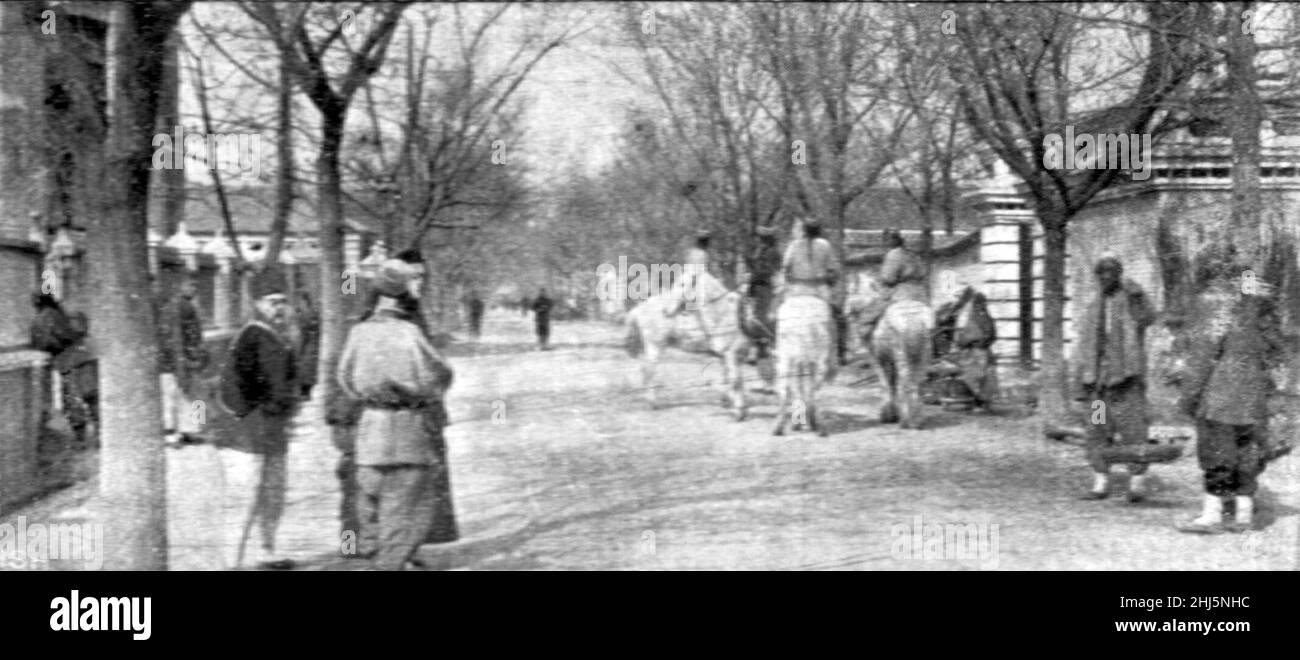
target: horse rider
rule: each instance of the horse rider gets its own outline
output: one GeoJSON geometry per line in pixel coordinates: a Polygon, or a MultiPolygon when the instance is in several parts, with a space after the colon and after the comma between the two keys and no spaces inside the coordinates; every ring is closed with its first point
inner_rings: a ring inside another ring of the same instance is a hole
{"type": "MultiPolygon", "coordinates": [[[[686,308],[688,303],[696,303],[708,297],[705,288],[716,288],[717,280],[710,272],[709,248],[712,234],[706,230],[699,230],[691,247],[687,250],[684,262],[683,276],[680,291],[680,301],[670,309],[669,316],[679,313],[686,308]]],[[[699,308],[695,305],[691,305],[691,311],[699,308]]]]}
{"type": "MultiPolygon", "coordinates": [[[[809,295],[822,299],[830,309],[833,304],[833,288],[840,275],[840,268],[832,246],[821,234],[821,223],[814,218],[809,217],[802,219],[802,235],[791,243],[785,251],[781,269],[785,283],[783,295],[786,299],[793,296],[809,295]]],[[[833,340],[831,346],[832,353],[828,358],[828,364],[838,367],[836,332],[835,323],[830,328],[833,340]]]]}
{"type": "Polygon", "coordinates": [[[775,227],[766,226],[758,228],[759,245],[752,256],[748,291],[752,319],[762,327],[763,336],[757,341],[758,359],[767,358],[771,341],[774,336],[772,317],[772,305],[775,293],[774,279],[781,271],[783,263],[783,256],[778,247],[776,238],[777,232],[775,227]]]}
{"type": "Polygon", "coordinates": [[[881,234],[887,250],[878,277],[884,289],[883,294],[863,311],[863,341],[869,342],[876,326],[887,308],[894,302],[909,300],[929,304],[926,279],[926,268],[920,256],[907,248],[900,232],[894,228],[888,228],[881,234]]]}

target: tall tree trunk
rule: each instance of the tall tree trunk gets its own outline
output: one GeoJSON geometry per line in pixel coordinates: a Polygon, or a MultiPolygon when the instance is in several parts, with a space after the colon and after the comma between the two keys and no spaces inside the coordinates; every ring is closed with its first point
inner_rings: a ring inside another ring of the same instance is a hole
{"type": "MultiPolygon", "coordinates": [[[[177,163],[175,168],[154,170],[149,211],[152,225],[164,238],[173,235],[180,222],[184,220],[186,175],[181,163],[177,163]]],[[[168,38],[162,76],[158,90],[159,106],[155,132],[172,136],[175,128],[180,125],[179,106],[179,54],[178,43],[179,35],[174,34],[168,38]]]]}
{"type": "MultiPolygon", "coordinates": [[[[1251,269],[1260,277],[1263,273],[1264,259],[1262,242],[1260,236],[1262,213],[1260,166],[1261,154],[1260,133],[1264,111],[1257,87],[1258,74],[1254,61],[1257,49],[1253,34],[1238,28],[1235,21],[1229,21],[1229,45],[1227,57],[1227,72],[1230,85],[1229,112],[1226,118],[1232,145],[1232,199],[1230,227],[1231,235],[1224,237],[1224,244],[1234,244],[1238,258],[1234,265],[1238,270],[1251,269]]],[[[1230,5],[1238,17],[1254,3],[1244,2],[1230,5]]]]}
{"type": "MultiPolygon", "coordinates": [[[[334,376],[340,356],[344,337],[345,325],[340,274],[344,272],[342,198],[339,160],[346,109],[327,104],[322,110],[322,141],[317,164],[319,181],[318,186],[318,213],[320,220],[321,333],[318,382],[322,385],[322,398],[330,401],[338,388],[334,376]]],[[[354,291],[351,295],[362,295],[359,286],[354,291]]]]}
{"type": "Polygon", "coordinates": [[[1044,230],[1043,315],[1042,323],[1040,396],[1039,409],[1045,424],[1064,423],[1068,413],[1068,376],[1063,343],[1063,327],[1065,288],[1065,264],[1067,237],[1067,215],[1063,210],[1049,202],[1039,202],[1038,214],[1044,230]]]}
{"type": "Polygon", "coordinates": [[[293,120],[292,107],[292,98],[293,86],[288,57],[281,53],[278,98],[277,166],[274,214],[270,228],[265,261],[268,266],[277,264],[283,247],[292,209],[293,197],[294,159],[292,137],[293,120]]]}
{"type": "Polygon", "coordinates": [[[102,448],[100,471],[100,493],[107,548],[105,568],[120,570],[163,570],[167,563],[165,462],[163,452],[155,315],[149,278],[147,246],[147,208],[152,156],[151,136],[158,108],[157,83],[163,79],[167,37],[189,3],[116,3],[112,7],[108,38],[109,131],[103,156],[102,210],[91,218],[88,262],[92,271],[94,299],[92,335],[99,355],[102,448]]]}

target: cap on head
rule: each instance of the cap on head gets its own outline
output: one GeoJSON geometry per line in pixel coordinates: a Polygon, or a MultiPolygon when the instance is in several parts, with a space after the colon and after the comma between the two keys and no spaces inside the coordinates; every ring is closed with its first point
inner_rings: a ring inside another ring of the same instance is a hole
{"type": "Polygon", "coordinates": [[[764,239],[777,237],[777,228],[773,226],[761,226],[757,228],[756,232],[759,237],[764,239]]]}
{"type": "Polygon", "coordinates": [[[411,264],[398,259],[388,259],[381,263],[377,269],[372,282],[372,289],[380,295],[395,298],[400,297],[406,292],[413,275],[411,264]]]}

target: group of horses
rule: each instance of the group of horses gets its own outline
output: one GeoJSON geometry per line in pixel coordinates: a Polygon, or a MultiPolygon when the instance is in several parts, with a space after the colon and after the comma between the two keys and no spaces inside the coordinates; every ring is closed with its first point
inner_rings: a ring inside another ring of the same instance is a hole
{"type": "MultiPolygon", "coordinates": [[[[742,370],[758,338],[745,323],[744,296],[712,280],[687,304],[680,289],[652,295],[629,311],[626,320],[626,345],[630,354],[641,359],[642,384],[651,407],[657,407],[656,367],[665,350],[691,329],[682,324],[694,324],[705,340],[707,352],[721,357],[724,398],[737,422],[746,419],[748,408],[742,370]]],[[[815,295],[786,296],[777,309],[774,352],[775,374],[771,381],[779,400],[773,435],[784,435],[790,426],[827,436],[827,429],[817,407],[817,389],[834,377],[836,371],[832,314],[828,303],[815,295]]],[[[880,411],[881,423],[899,423],[902,428],[919,429],[921,425],[920,385],[928,365],[934,321],[932,310],[923,302],[899,301],[889,304],[871,336],[863,338],[879,380],[885,390],[885,402],[880,411]]],[[[846,307],[850,332],[861,333],[859,318],[886,291],[872,280],[862,291],[849,296],[846,307]]]]}

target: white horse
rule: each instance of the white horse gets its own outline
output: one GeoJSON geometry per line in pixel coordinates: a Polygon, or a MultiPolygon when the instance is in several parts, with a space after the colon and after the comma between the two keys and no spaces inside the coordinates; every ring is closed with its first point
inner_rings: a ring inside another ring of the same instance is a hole
{"type": "MultiPolygon", "coordinates": [[[[928,366],[931,353],[934,316],[930,307],[922,302],[905,300],[891,303],[878,322],[872,336],[862,338],[871,354],[876,372],[885,389],[886,401],[880,412],[880,421],[884,423],[900,422],[901,428],[921,429],[921,407],[919,387],[928,366]]],[[[849,298],[848,305],[850,317],[856,320],[864,309],[874,304],[885,293],[879,284],[872,278],[864,291],[849,298]]]]}
{"type": "Polygon", "coordinates": [[[742,331],[740,311],[742,297],[737,291],[728,291],[712,277],[703,276],[698,296],[688,297],[683,309],[683,290],[680,286],[672,292],[650,296],[627,314],[625,345],[630,355],[641,358],[642,380],[651,409],[657,407],[657,385],[655,381],[655,370],[662,353],[672,341],[686,334],[682,323],[696,323],[707,341],[707,351],[722,358],[724,395],[737,421],[742,421],[747,413],[741,365],[750,348],[750,338],[742,331]]]}
{"type": "Polygon", "coordinates": [[[796,430],[805,425],[820,436],[827,436],[827,430],[818,417],[816,405],[816,393],[821,384],[833,377],[831,324],[832,320],[830,306],[823,299],[810,295],[799,295],[787,298],[778,309],[776,349],[777,374],[776,387],[778,395],[777,422],[773,434],[779,436],[785,433],[787,422],[792,422],[796,430]]]}

